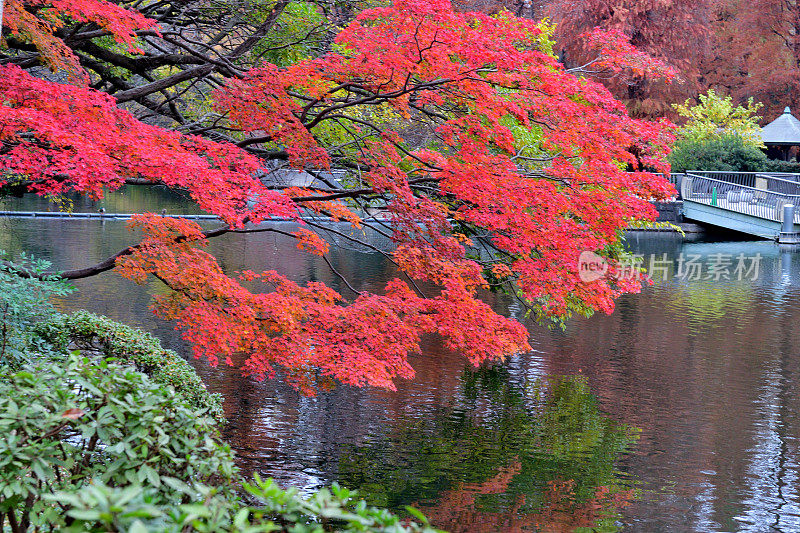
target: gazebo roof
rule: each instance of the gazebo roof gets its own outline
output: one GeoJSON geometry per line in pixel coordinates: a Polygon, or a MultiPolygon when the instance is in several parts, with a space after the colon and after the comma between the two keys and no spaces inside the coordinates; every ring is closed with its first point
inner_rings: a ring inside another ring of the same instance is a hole
{"type": "Polygon", "coordinates": [[[800,121],[792,115],[789,107],[787,106],[782,114],[776,119],[762,128],[761,133],[762,142],[767,145],[800,145],[800,121]]]}

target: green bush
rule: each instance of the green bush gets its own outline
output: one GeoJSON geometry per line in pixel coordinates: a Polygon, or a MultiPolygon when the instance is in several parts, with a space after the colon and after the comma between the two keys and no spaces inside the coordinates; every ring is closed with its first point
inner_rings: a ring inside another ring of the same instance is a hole
{"type": "Polygon", "coordinates": [[[762,171],[767,172],[798,173],[800,173],[800,162],[767,159],[761,169],[762,171]]]}
{"type": "Polygon", "coordinates": [[[235,470],[231,449],[220,442],[215,420],[203,412],[192,408],[171,388],[155,383],[142,373],[118,364],[71,355],[61,362],[42,358],[15,374],[6,368],[0,375],[0,432],[6,437],[0,441],[0,511],[21,526],[68,526],[75,517],[53,502],[52,493],[73,492],[88,485],[100,483],[115,487],[144,485],[154,488],[149,495],[152,505],[175,505],[195,500],[196,490],[178,480],[187,479],[227,492],[235,470]]]}
{"type": "Polygon", "coordinates": [[[173,351],[164,349],[158,339],[145,332],[85,311],[79,311],[70,315],[60,315],[52,317],[48,322],[40,324],[36,329],[41,336],[62,350],[66,350],[71,347],[80,349],[84,354],[115,358],[135,366],[136,369],[150,376],[155,382],[171,386],[186,398],[191,405],[208,410],[211,415],[220,421],[224,421],[221,395],[209,393],[201,379],[187,361],[173,351]]]}
{"type": "MultiPolygon", "coordinates": [[[[296,533],[329,531],[406,532],[435,531],[425,525],[405,521],[383,509],[369,507],[353,493],[336,485],[304,500],[295,489],[283,490],[271,480],[243,484],[250,502],[246,504],[237,494],[236,469],[230,449],[220,441],[215,420],[190,406],[170,387],[155,383],[142,373],[114,362],[99,361],[72,354],[62,362],[41,358],[16,373],[6,368],[0,372],[0,430],[6,438],[0,441],[0,531],[7,521],[13,532],[45,530],[80,531],[182,531],[255,532],[284,531],[296,533]]],[[[424,521],[424,517],[409,507],[410,512],[424,521]]]]}
{"type": "Polygon", "coordinates": [[[19,367],[29,358],[32,352],[49,352],[51,347],[36,335],[33,328],[38,322],[54,317],[56,312],[48,299],[53,296],[64,296],[74,289],[64,281],[54,276],[41,279],[26,274],[41,274],[49,268],[50,264],[42,260],[34,260],[23,255],[16,264],[7,260],[5,252],[0,251],[0,365],[19,367]]]}
{"type": "Polygon", "coordinates": [[[683,138],[676,141],[673,150],[668,157],[673,172],[684,172],[688,170],[731,171],[751,172],[762,171],[767,160],[765,154],[758,148],[748,143],[738,135],[729,134],[720,137],[706,140],[699,140],[692,138],[683,138]]]}
{"type": "Polygon", "coordinates": [[[244,506],[241,501],[224,499],[207,487],[196,485],[200,498],[197,502],[178,505],[170,508],[151,504],[153,488],[134,486],[123,488],[110,487],[102,483],[88,485],[73,493],[63,492],[50,495],[47,499],[68,507],[66,514],[75,520],[63,531],[73,531],[184,532],[188,531],[246,533],[277,532],[298,533],[322,533],[330,531],[379,533],[435,533],[439,531],[430,527],[422,514],[409,506],[409,511],[421,520],[422,524],[402,519],[384,509],[367,506],[363,500],[356,499],[356,493],[333,484],[330,490],[323,488],[307,499],[298,496],[296,489],[282,490],[272,479],[262,480],[257,475],[254,483],[243,485],[250,499],[257,502],[244,506]]]}
{"type": "Polygon", "coordinates": [[[187,362],[174,352],[163,348],[158,340],[152,335],[85,311],[80,311],[70,315],[60,315],[48,300],[54,296],[65,296],[74,290],[68,283],[57,276],[40,276],[50,268],[50,262],[28,258],[24,255],[15,262],[6,259],[4,252],[0,251],[0,365],[17,368],[35,357],[66,353],[70,348],[78,348],[86,355],[116,358],[131,364],[157,382],[174,387],[193,406],[205,409],[219,421],[224,421],[221,395],[209,393],[201,379],[187,362]]]}

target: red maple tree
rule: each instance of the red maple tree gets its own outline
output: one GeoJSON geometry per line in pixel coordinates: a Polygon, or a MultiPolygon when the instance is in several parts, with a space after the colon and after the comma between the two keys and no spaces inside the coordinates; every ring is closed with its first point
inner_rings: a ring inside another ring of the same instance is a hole
{"type": "MultiPolygon", "coordinates": [[[[571,312],[611,311],[616,295],[640,289],[641,279],[617,276],[621,233],[632,219],[653,219],[654,210],[647,200],[672,195],[672,187],[656,173],[668,170],[662,158],[672,138],[669,124],[631,119],[623,106],[600,84],[576,77],[536,45],[540,27],[506,12],[495,15],[454,12],[447,1],[397,0],[391,5],[364,10],[337,35],[329,53],[281,68],[267,63],[223,79],[212,100],[232,144],[145,124],[116,106],[115,98],[83,85],[94,80],[82,69],[82,56],[70,57],[55,32],[60,24],[39,1],[13,0],[9,30],[49,50],[41,56],[51,67],[72,69],[74,86],[37,78],[12,64],[0,67],[0,184],[24,185],[38,194],[57,195],[71,190],[97,197],[128,182],[160,183],[187,190],[203,209],[218,216],[225,225],[206,232],[190,221],[141,213],[132,223],[144,229],[144,240],[97,265],[62,274],[70,279],[118,267],[123,276],[141,282],[152,274],[173,290],[155,300],[154,311],[175,321],[198,355],[214,363],[245,354],[244,372],[261,377],[282,370],[290,382],[309,392],[332,381],[392,388],[392,379],[414,375],[406,356],[419,348],[420,334],[435,333],[475,364],[527,349],[527,330],[518,322],[498,315],[478,297],[481,289],[506,289],[542,316],[568,316],[571,312]],[[329,245],[316,233],[320,219],[303,220],[307,213],[389,234],[396,246],[390,257],[404,277],[390,281],[380,295],[361,292],[351,301],[318,282],[301,286],[275,271],[226,273],[203,248],[209,238],[233,231],[279,231],[264,223],[275,217],[295,219],[298,248],[325,257],[329,245]],[[336,167],[358,174],[360,180],[315,187],[266,187],[260,179],[271,158],[311,172],[336,167]],[[580,280],[577,259],[581,251],[592,250],[611,261],[607,276],[587,284],[580,280]],[[264,293],[247,290],[242,282],[263,281],[264,293]],[[419,280],[437,288],[431,295],[418,290],[419,280]]],[[[159,37],[153,22],[102,0],[46,3],[62,15],[92,21],[100,35],[113,35],[133,52],[144,51],[134,36],[159,37]]],[[[628,47],[606,47],[606,62],[613,67],[653,67],[628,47]]],[[[207,71],[231,72],[214,63],[207,71]]]]}
{"type": "Polygon", "coordinates": [[[92,23],[101,31],[101,35],[112,35],[117,42],[125,45],[130,52],[142,52],[135,44],[135,30],[155,27],[155,21],[148,19],[135,10],[128,10],[104,0],[5,0],[2,21],[11,34],[24,39],[36,47],[41,54],[42,62],[55,71],[64,71],[75,81],[82,81],[86,79],[77,57],[66,43],[56,33],[65,26],[65,20],[70,19],[84,23],[92,23]]]}

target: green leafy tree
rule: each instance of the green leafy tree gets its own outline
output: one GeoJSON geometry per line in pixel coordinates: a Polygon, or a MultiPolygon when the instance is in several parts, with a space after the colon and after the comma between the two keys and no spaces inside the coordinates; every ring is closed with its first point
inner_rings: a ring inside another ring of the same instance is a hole
{"type": "Polygon", "coordinates": [[[718,95],[712,88],[707,93],[698,95],[699,104],[693,106],[689,99],[682,105],[677,104],[673,106],[680,116],[686,119],[686,123],[679,129],[673,149],[668,158],[674,172],[683,172],[689,170],[742,171],[751,172],[764,170],[767,159],[762,151],[763,145],[758,124],[761,117],[754,115],[762,106],[751,98],[743,105],[735,106],[731,97],[718,95]]]}
{"type": "Polygon", "coordinates": [[[748,99],[745,105],[734,106],[732,97],[718,95],[713,89],[709,89],[707,93],[698,95],[699,104],[691,105],[691,100],[686,100],[684,104],[678,104],[672,105],[678,114],[686,120],[685,125],[678,132],[678,139],[692,139],[698,141],[708,141],[732,135],[736,135],[742,138],[744,144],[759,148],[763,147],[758,122],[762,117],[754,115],[762,107],[762,103],[755,103],[753,98],[748,99]]]}

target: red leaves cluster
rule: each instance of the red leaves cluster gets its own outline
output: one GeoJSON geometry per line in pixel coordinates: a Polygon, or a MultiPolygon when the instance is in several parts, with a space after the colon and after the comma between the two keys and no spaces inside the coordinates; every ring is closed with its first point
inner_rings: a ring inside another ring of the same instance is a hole
{"type": "Polygon", "coordinates": [[[30,189],[40,194],[58,195],[71,190],[97,198],[102,197],[104,190],[115,190],[129,178],[145,179],[188,191],[203,209],[219,216],[228,223],[239,227],[247,219],[257,222],[269,216],[295,217],[297,211],[288,199],[276,192],[267,190],[253,174],[261,166],[257,159],[233,146],[209,141],[200,137],[183,135],[141,123],[126,111],[117,108],[112,97],[87,88],[56,84],[33,77],[16,66],[0,66],[0,140],[9,150],[0,159],[0,173],[23,176],[32,182],[30,189]]]}
{"type": "Polygon", "coordinates": [[[677,70],[660,60],[656,59],[632,45],[628,36],[618,29],[606,30],[598,27],[584,35],[587,49],[598,54],[597,60],[593,64],[591,68],[608,69],[614,72],[621,72],[629,69],[634,76],[640,77],[648,74],[654,79],[662,78],[667,81],[674,79],[677,74],[677,70]]]}
{"type": "Polygon", "coordinates": [[[128,10],[105,0],[7,0],[5,4],[3,24],[9,28],[11,34],[33,44],[53,71],[63,70],[70,74],[72,81],[83,82],[87,79],[74,53],[55,33],[64,26],[65,18],[80,22],[91,22],[107,32],[119,43],[126,45],[129,52],[142,53],[135,41],[135,30],[155,28],[156,22],[133,10],[128,10]]]}
{"type": "MultiPolygon", "coordinates": [[[[280,71],[270,64],[218,92],[218,102],[242,128],[255,133],[284,131],[295,143],[295,165],[308,164],[308,154],[321,153],[321,149],[296,118],[319,110],[316,121],[324,118],[342,88],[354,85],[387,97],[387,102],[403,113],[415,113],[419,106],[445,105],[466,110],[438,125],[436,131],[445,146],[438,150],[399,150],[400,137],[390,130],[367,146],[363,162],[373,169],[363,176],[379,192],[390,193],[398,262],[411,276],[446,284],[455,278],[468,289],[482,285],[477,264],[464,260],[464,248],[451,237],[451,217],[489,230],[494,245],[517,258],[512,267],[527,298],[542,302],[549,313],[562,314],[576,295],[590,307],[611,310],[613,297],[631,286],[613,288],[606,282],[586,289],[577,278],[575,259],[583,249],[597,250],[615,239],[629,219],[653,212],[645,198],[670,194],[668,186],[647,172],[622,173],[618,162],[667,170],[659,160],[669,140],[663,125],[631,120],[623,108],[602,86],[570,76],[554,59],[528,45],[540,31],[534,23],[505,14],[493,18],[478,13],[455,14],[446,1],[397,0],[393,5],[365,11],[336,37],[345,52],[299,63],[280,71]],[[553,179],[524,179],[512,158],[516,153],[512,131],[501,122],[507,116],[526,126],[541,125],[544,130],[544,148],[555,154],[548,172],[553,179]],[[456,197],[461,205],[455,212],[411,192],[408,166],[415,177],[436,181],[443,192],[456,197]],[[282,88],[289,88],[305,100],[292,100],[282,88]],[[641,154],[638,161],[631,155],[631,146],[641,154]],[[414,109],[408,103],[412,91],[416,97],[414,109]]],[[[595,33],[594,38],[603,48],[606,63],[644,69],[658,67],[664,75],[671,73],[660,63],[636,52],[616,34],[595,33]]],[[[311,160],[322,167],[329,161],[321,156],[311,160]]]]}
{"type": "MultiPolygon", "coordinates": [[[[416,87],[416,106],[443,104],[466,110],[437,125],[436,131],[445,146],[437,150],[421,149],[411,152],[398,150],[398,137],[390,131],[372,145],[364,161],[373,169],[364,176],[378,191],[389,192],[400,265],[413,276],[443,283],[457,278],[467,287],[478,287],[476,264],[464,260],[463,246],[451,238],[451,217],[489,230],[494,246],[516,258],[511,265],[527,298],[542,302],[549,313],[562,313],[576,296],[590,307],[611,310],[614,296],[632,287],[612,287],[612,282],[586,287],[577,280],[575,258],[583,249],[596,250],[615,240],[629,219],[653,212],[645,198],[670,194],[667,184],[641,169],[641,164],[663,171],[667,169],[660,160],[670,137],[662,124],[631,120],[621,105],[600,85],[575,78],[550,57],[527,45],[540,30],[531,22],[505,14],[494,18],[474,13],[456,14],[446,2],[396,1],[392,6],[365,11],[336,38],[348,52],[298,64],[279,73],[294,90],[322,102],[335,98],[335,89],[356,83],[369,90],[398,95],[390,104],[407,113],[415,112],[403,95],[416,87]],[[516,154],[512,132],[502,121],[509,116],[525,126],[541,125],[544,135],[543,146],[554,155],[547,172],[551,179],[525,179],[513,158],[516,154]],[[454,211],[411,193],[407,168],[416,176],[436,180],[441,191],[458,199],[459,207],[454,211]],[[620,171],[619,162],[631,164],[637,172],[620,171]]],[[[618,36],[595,33],[609,64],[665,69],[662,64],[637,53],[618,36]]],[[[232,111],[239,109],[235,97],[242,85],[223,90],[232,111]]]]}
{"type": "MultiPolygon", "coordinates": [[[[330,162],[327,153],[318,145],[309,131],[300,121],[301,112],[299,103],[286,92],[292,88],[294,75],[290,72],[296,68],[291,66],[288,71],[282,71],[274,65],[266,64],[262,67],[251,71],[242,79],[231,79],[224,90],[217,92],[216,97],[218,106],[228,112],[230,119],[243,129],[263,136],[264,140],[270,140],[284,144],[294,166],[301,168],[306,166],[322,168],[329,168],[330,162]]],[[[319,80],[314,80],[313,85],[320,85],[319,80]]]]}
{"type": "Polygon", "coordinates": [[[238,355],[245,354],[244,372],[259,377],[272,376],[276,369],[284,369],[286,379],[309,394],[331,379],[348,384],[394,388],[393,378],[414,376],[406,355],[419,349],[420,334],[427,332],[441,334],[451,348],[461,351],[474,363],[514,353],[524,346],[525,329],[515,321],[495,315],[486,304],[473,298],[465,291],[447,290],[437,297],[428,299],[417,296],[402,282],[394,279],[386,288],[385,295],[363,294],[347,306],[341,305],[341,295],[320,283],[312,282],[303,287],[273,271],[240,273],[237,280],[225,275],[213,256],[197,248],[206,243],[199,226],[189,221],[140,214],[132,224],[144,228],[145,238],[135,252],[117,261],[123,276],[141,283],[149,275],[154,275],[174,291],[168,295],[156,297],[154,309],[163,318],[175,320],[193,346],[194,354],[216,364],[220,358],[230,363],[238,355]],[[262,281],[269,292],[257,293],[247,290],[241,282],[262,281]]]}

